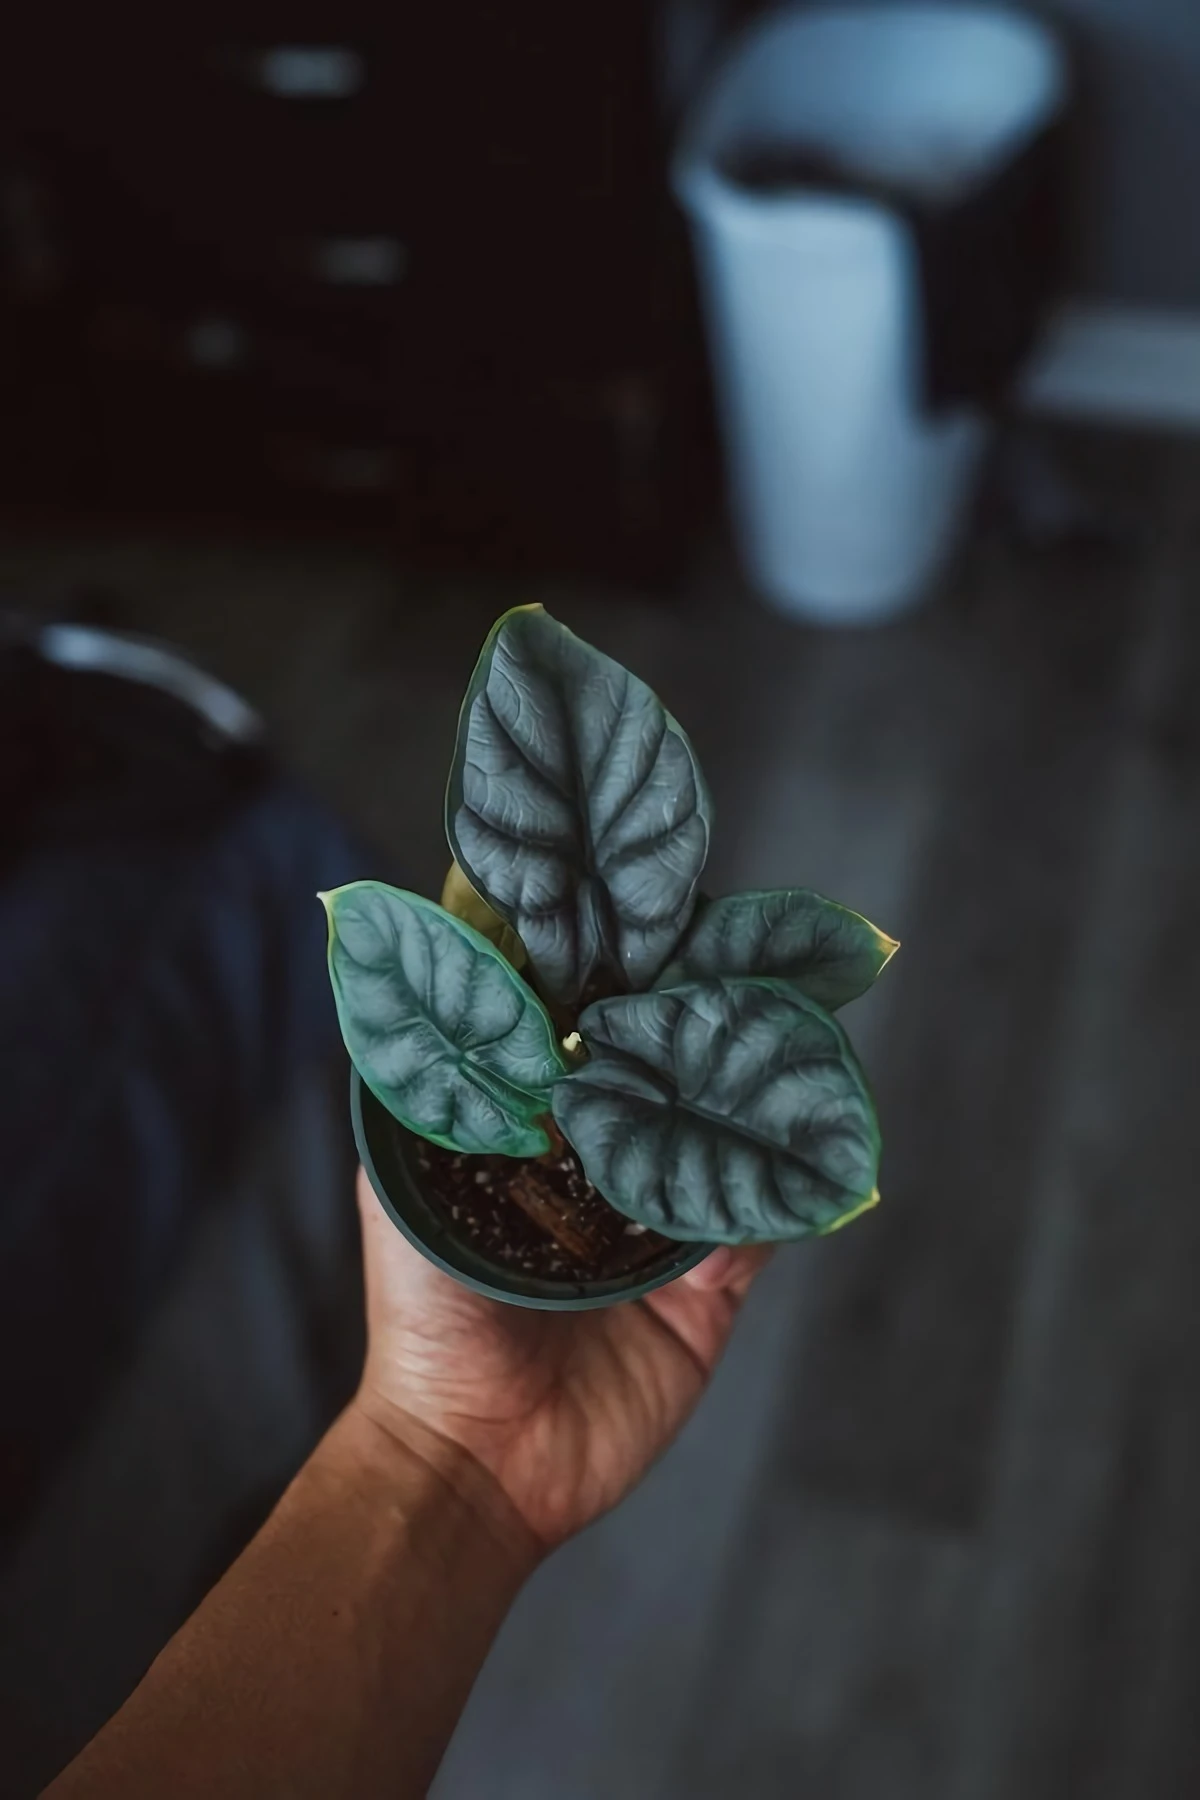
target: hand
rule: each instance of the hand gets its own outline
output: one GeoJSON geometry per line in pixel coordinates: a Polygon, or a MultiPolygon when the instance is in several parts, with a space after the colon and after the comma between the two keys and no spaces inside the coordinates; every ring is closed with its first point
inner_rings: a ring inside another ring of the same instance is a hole
{"type": "Polygon", "coordinates": [[[387,1218],[361,1170],[358,1185],[365,1255],[369,1346],[358,1406],[411,1447],[428,1443],[427,1434],[466,1452],[492,1476],[542,1548],[551,1548],[612,1506],[632,1488],[690,1414],[719,1357],[752,1279],[770,1252],[719,1248],[694,1270],[636,1302],[580,1313],[537,1312],[490,1300],[455,1282],[420,1255],[387,1218]]]}

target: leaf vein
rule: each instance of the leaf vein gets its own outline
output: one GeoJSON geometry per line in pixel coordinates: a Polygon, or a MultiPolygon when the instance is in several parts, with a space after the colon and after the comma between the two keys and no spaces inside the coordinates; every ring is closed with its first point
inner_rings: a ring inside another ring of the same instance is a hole
{"type": "MultiPolygon", "coordinates": [[[[554,772],[535,757],[530,746],[518,739],[513,728],[498,710],[489,691],[485,689],[483,696],[490,716],[527,768],[558,798],[568,805],[574,804],[575,795],[566,789],[554,772]]],[[[516,697],[520,708],[522,697],[511,677],[505,670],[497,670],[499,677],[506,681],[516,697]]]]}
{"type": "MultiPolygon", "coordinates": [[[[657,719],[658,733],[652,753],[641,776],[622,800],[615,815],[608,821],[596,844],[596,850],[608,840],[637,800],[644,792],[657,768],[668,730],[666,713],[659,706],[657,719]]],[[[695,809],[695,801],[693,796],[693,813],[695,809]]]]}

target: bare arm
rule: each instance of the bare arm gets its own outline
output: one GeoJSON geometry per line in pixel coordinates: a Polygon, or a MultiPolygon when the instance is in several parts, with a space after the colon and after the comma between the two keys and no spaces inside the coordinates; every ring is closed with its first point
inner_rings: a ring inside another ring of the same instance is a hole
{"type": "Polygon", "coordinates": [[[480,1665],[517,1590],[543,1554],[621,1499],[674,1434],[702,1391],[764,1252],[719,1250],[688,1275],[636,1303],[583,1314],[534,1313],[488,1300],[451,1281],[406,1244],[360,1178],[370,1347],[360,1391],[297,1477],[262,1531],[155,1662],[130,1700],[46,1793],[50,1800],[373,1800],[414,1800],[425,1794],[480,1665]]]}
{"type": "Polygon", "coordinates": [[[379,1424],[356,1402],[342,1415],[291,1486],[265,1527],[151,1668],[135,1694],[48,1793],[53,1799],[212,1800],[387,1797],[424,1795],[491,1640],[540,1547],[493,1479],[470,1457],[426,1432],[419,1451],[379,1424]]]}

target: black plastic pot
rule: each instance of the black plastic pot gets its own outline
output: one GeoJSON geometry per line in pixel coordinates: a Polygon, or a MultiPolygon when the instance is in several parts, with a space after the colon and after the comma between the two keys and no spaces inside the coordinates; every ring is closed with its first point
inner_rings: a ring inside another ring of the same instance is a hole
{"type": "Polygon", "coordinates": [[[586,1310],[637,1299],[693,1268],[710,1252],[710,1244],[680,1243],[672,1246],[656,1261],[626,1275],[588,1282],[557,1281],[524,1276],[495,1263],[456,1239],[442,1213],[426,1197],[416,1153],[417,1139],[393,1118],[353,1070],[351,1081],[351,1109],[357,1149],[373,1188],[397,1228],[433,1263],[465,1285],[492,1298],[519,1306],[548,1310],[586,1310]]]}

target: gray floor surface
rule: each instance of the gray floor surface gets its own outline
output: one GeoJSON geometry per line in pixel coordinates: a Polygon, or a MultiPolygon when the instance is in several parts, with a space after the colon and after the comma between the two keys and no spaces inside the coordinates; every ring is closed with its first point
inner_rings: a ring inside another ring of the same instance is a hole
{"type": "MultiPolygon", "coordinates": [[[[1108,477],[1150,527],[1137,552],[1071,560],[994,548],[971,553],[937,604],[887,629],[840,636],[798,628],[759,609],[719,553],[701,560],[688,596],[669,605],[583,589],[538,591],[562,618],[650,679],[694,738],[717,802],[712,890],[804,882],[864,910],[904,943],[876,992],[845,1015],[877,1087],[885,1139],[882,1207],[844,1235],[780,1254],[748,1306],[730,1354],[700,1412],[636,1496],[544,1567],[519,1603],[478,1685],[435,1789],[437,1800],[1019,1800],[1168,1800],[1200,1789],[1195,1690],[1200,1664],[1200,1206],[1195,1175],[1200,1063],[1200,460],[1184,448],[1123,445],[1107,461],[1108,477]]],[[[0,545],[0,583],[44,612],[66,603],[78,581],[111,583],[124,619],[171,635],[260,704],[289,758],[379,840],[413,886],[435,890],[443,868],[438,809],[459,694],[487,622],[508,598],[490,584],[404,583],[377,560],[335,551],[0,545]]]]}

